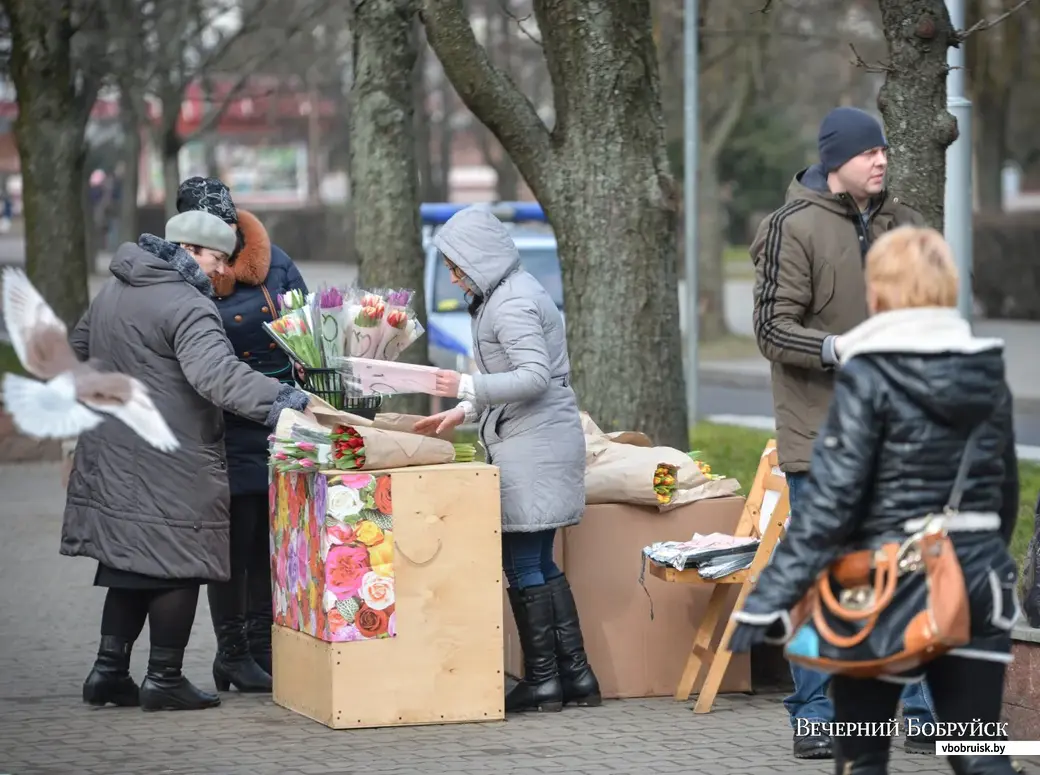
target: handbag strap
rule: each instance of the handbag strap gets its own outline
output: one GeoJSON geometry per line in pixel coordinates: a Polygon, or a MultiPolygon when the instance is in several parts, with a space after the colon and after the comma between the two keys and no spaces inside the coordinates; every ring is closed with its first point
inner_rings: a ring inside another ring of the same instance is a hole
{"type": "Polygon", "coordinates": [[[984,422],[975,426],[967,439],[953,486],[945,508],[946,512],[955,512],[959,509],[961,500],[967,483],[967,476],[976,450],[978,437],[983,427],[984,422]]]}
{"type": "Polygon", "coordinates": [[[267,288],[265,283],[261,283],[260,287],[268,304],[269,313],[271,316],[273,322],[277,317],[277,313],[274,302],[267,288]]]}

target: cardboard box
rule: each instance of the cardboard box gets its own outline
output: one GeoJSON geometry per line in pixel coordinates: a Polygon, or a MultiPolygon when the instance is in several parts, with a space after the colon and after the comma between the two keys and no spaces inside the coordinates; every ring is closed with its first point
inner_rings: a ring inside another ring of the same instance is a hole
{"type": "MultiPolygon", "coordinates": [[[[656,508],[615,504],[589,505],[580,525],[562,531],[562,542],[557,538],[557,550],[562,552],[562,564],[576,599],[589,661],[596,673],[604,698],[669,696],[674,694],[687,660],[694,635],[714,587],[664,583],[646,573],[643,587],[640,582],[642,548],[660,540],[687,540],[695,533],[734,532],[744,505],[743,497],[730,496],[698,501],[661,514],[656,508]],[[649,618],[652,603],[654,619],[649,618]]],[[[749,654],[733,655],[721,687],[720,692],[747,692],[751,690],[749,654]]],[[[522,673],[520,650],[510,612],[507,605],[507,672],[515,676],[522,673]]],[[[733,584],[727,611],[727,617],[740,590],[733,584]]],[[[703,670],[694,692],[698,689],[707,671],[703,670]]],[[[720,624],[715,645],[723,632],[720,624]]]]}
{"type": "Polygon", "coordinates": [[[374,483],[351,473],[279,474],[274,477],[271,510],[275,604],[273,700],[280,705],[335,729],[496,720],[504,718],[500,492],[498,468],[473,462],[377,471],[374,483]]]}

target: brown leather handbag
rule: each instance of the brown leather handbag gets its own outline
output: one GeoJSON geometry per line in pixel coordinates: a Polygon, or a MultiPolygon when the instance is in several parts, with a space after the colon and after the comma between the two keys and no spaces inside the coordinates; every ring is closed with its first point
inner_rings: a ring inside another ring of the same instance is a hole
{"type": "Polygon", "coordinates": [[[786,644],[785,655],[792,662],[821,672],[863,678],[900,674],[915,668],[970,641],[970,607],[962,570],[947,530],[948,521],[958,513],[979,427],[968,438],[948,503],[941,514],[928,516],[925,526],[902,542],[886,543],[876,550],[862,550],[843,555],[820,574],[811,589],[789,614],[794,635],[786,644]]]}

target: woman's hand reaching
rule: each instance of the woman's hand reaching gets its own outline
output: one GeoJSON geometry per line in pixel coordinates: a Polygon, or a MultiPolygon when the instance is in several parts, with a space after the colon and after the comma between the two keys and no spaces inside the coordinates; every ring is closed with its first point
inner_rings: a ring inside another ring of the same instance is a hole
{"type": "Polygon", "coordinates": [[[425,435],[434,436],[453,429],[465,421],[465,410],[459,406],[449,410],[435,414],[417,421],[413,427],[414,431],[425,435]]]}
{"type": "Polygon", "coordinates": [[[437,370],[434,396],[453,398],[458,398],[459,388],[461,380],[461,375],[458,371],[444,370],[437,370]]]}

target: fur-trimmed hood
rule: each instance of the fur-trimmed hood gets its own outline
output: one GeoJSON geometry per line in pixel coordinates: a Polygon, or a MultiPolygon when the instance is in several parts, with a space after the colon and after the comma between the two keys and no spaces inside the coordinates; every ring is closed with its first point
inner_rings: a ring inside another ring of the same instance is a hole
{"type": "Polygon", "coordinates": [[[238,228],[241,233],[244,245],[225,274],[211,278],[217,297],[225,297],[234,293],[236,282],[251,286],[260,286],[266,280],[271,266],[272,246],[267,230],[255,215],[248,211],[238,209],[238,228]]]}

